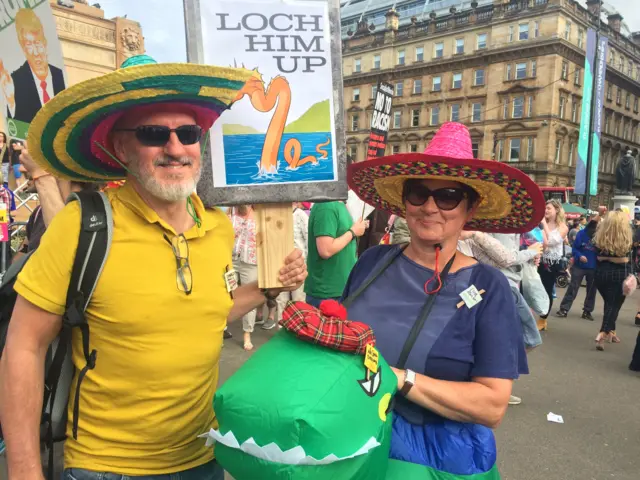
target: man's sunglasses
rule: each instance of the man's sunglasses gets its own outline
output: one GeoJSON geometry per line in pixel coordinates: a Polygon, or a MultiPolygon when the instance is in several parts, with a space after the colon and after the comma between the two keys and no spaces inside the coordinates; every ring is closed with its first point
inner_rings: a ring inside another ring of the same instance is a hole
{"type": "Polygon", "coordinates": [[[185,125],[172,129],[166,126],[156,125],[143,125],[133,129],[113,129],[117,131],[134,132],[138,141],[145,146],[161,147],[166,145],[169,141],[171,132],[175,132],[180,142],[184,145],[192,145],[198,143],[202,136],[202,128],[197,125],[185,125]]]}
{"type": "Polygon", "coordinates": [[[455,209],[461,202],[464,198],[468,198],[468,191],[464,188],[458,188],[452,187],[433,190],[421,185],[415,185],[406,191],[405,196],[406,201],[412,205],[418,207],[424,205],[432,196],[437,207],[442,210],[449,211],[455,209]]]}

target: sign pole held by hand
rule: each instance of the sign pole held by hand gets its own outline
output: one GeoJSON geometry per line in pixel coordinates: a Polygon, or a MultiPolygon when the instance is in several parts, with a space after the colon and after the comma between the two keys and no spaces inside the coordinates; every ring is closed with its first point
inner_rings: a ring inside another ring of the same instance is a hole
{"type": "Polygon", "coordinates": [[[279,277],[279,272],[282,267],[282,260],[294,250],[292,205],[288,203],[280,204],[267,204],[255,206],[256,235],[258,270],[258,283],[260,288],[270,289],[282,287],[279,277]]]}

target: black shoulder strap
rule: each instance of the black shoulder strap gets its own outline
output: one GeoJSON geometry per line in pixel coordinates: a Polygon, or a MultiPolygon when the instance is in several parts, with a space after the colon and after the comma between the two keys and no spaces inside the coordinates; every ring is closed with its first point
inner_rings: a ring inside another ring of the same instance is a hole
{"type": "Polygon", "coordinates": [[[408,244],[403,244],[389,250],[381,259],[381,261],[377,269],[373,273],[369,275],[356,291],[348,297],[342,302],[344,307],[347,308],[352,305],[355,300],[376,280],[388,269],[391,265],[404,251],[408,246],[408,244]]]}
{"type": "Polygon", "coordinates": [[[79,407],[79,393],[81,384],[87,372],[95,367],[97,351],[90,351],[89,328],[84,315],[107,258],[113,235],[113,221],[110,203],[104,194],[99,192],[80,192],[70,195],[68,202],[78,201],[81,209],[81,225],[77,251],[73,266],[68,290],[62,330],[59,340],[45,383],[45,406],[50,398],[52,412],[58,381],[71,339],[72,328],[80,328],[82,334],[83,352],[86,364],[79,374],[75,393],[73,419],[73,437],[77,438],[79,407]]]}

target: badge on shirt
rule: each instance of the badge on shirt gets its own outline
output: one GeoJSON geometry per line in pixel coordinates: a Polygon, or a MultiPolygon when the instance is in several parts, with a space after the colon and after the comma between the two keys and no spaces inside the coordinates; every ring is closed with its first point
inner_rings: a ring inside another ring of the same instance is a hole
{"type": "Polygon", "coordinates": [[[237,275],[235,270],[231,269],[225,272],[224,276],[226,288],[228,293],[232,292],[238,288],[238,280],[237,275]]]}
{"type": "Polygon", "coordinates": [[[465,305],[470,309],[482,301],[482,297],[481,294],[473,284],[472,286],[460,293],[460,298],[461,297],[465,305]]]}
{"type": "Polygon", "coordinates": [[[374,374],[378,372],[379,354],[375,347],[374,348],[371,344],[367,344],[365,353],[365,357],[364,364],[367,369],[374,374]]]}

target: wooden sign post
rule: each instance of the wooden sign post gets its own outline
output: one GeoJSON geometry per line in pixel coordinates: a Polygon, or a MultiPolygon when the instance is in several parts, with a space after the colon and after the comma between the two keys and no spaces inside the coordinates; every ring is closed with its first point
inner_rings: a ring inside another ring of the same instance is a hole
{"type": "Polygon", "coordinates": [[[185,5],[188,57],[190,62],[224,66],[239,66],[257,71],[255,76],[245,84],[231,108],[223,113],[211,129],[210,143],[203,159],[202,179],[198,185],[198,193],[207,206],[251,204],[256,206],[258,262],[260,286],[266,288],[279,286],[278,277],[283,260],[293,249],[293,213],[290,202],[346,200],[347,196],[346,171],[346,145],[344,128],[341,44],[339,0],[183,0],[185,5]]]}

